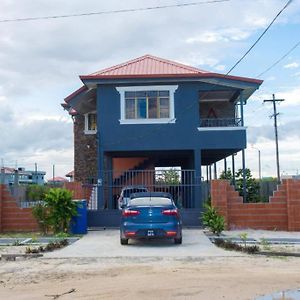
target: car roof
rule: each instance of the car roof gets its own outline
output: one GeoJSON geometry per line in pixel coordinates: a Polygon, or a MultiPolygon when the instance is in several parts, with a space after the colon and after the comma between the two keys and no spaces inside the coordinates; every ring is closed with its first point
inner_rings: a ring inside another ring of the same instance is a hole
{"type": "Polygon", "coordinates": [[[129,189],[140,188],[147,189],[147,187],[143,185],[130,185],[123,187],[122,190],[129,189]]]}
{"type": "Polygon", "coordinates": [[[170,193],[160,192],[137,192],[139,193],[134,193],[130,195],[131,200],[132,199],[134,198],[151,197],[149,198],[154,197],[162,197],[166,198],[173,199],[172,195],[170,193]]]}

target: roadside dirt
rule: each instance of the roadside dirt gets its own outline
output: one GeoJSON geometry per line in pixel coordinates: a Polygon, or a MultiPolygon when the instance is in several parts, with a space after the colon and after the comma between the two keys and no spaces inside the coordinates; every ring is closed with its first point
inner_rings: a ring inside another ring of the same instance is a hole
{"type": "Polygon", "coordinates": [[[168,259],[154,258],[136,258],[85,259],[47,259],[43,258],[26,260],[19,260],[12,262],[0,261],[0,299],[96,299],[207,299],[211,300],[218,299],[254,299],[258,296],[288,289],[296,289],[300,287],[300,258],[278,258],[256,257],[246,256],[236,257],[168,259]]]}

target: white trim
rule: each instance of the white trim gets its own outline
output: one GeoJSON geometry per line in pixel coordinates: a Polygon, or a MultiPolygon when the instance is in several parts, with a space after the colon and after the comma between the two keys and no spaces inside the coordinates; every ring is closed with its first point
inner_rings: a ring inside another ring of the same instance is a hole
{"type": "Polygon", "coordinates": [[[155,119],[131,119],[119,120],[120,124],[165,124],[169,123],[171,124],[176,122],[176,119],[164,118],[157,119],[159,118],[155,119]]]}
{"type": "Polygon", "coordinates": [[[227,127],[197,127],[198,131],[224,131],[241,130],[246,130],[247,128],[248,127],[236,126],[229,126],[227,127]]]}
{"type": "Polygon", "coordinates": [[[132,86],[120,87],[116,87],[116,89],[120,94],[120,115],[121,113],[120,120],[119,119],[120,124],[158,124],[175,123],[176,121],[175,117],[175,113],[174,94],[178,87],[178,85],[167,85],[169,86],[161,85],[150,86],[146,85],[148,86],[132,86]],[[158,91],[167,90],[169,91],[169,95],[170,103],[169,109],[170,117],[168,118],[146,119],[126,119],[125,116],[125,92],[128,91],[151,91],[153,90],[158,91]]]}
{"type": "Polygon", "coordinates": [[[97,132],[97,130],[88,130],[88,115],[91,114],[96,114],[96,111],[94,111],[84,114],[85,119],[84,134],[88,135],[89,134],[96,134],[97,132]]]}

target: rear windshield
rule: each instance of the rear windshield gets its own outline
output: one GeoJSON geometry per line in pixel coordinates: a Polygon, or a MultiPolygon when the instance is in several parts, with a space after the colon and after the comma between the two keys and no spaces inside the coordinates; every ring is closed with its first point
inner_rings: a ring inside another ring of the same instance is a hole
{"type": "Polygon", "coordinates": [[[129,205],[134,206],[168,206],[172,205],[172,200],[168,198],[160,197],[143,197],[139,198],[136,198],[129,200],[129,205]]]}
{"type": "Polygon", "coordinates": [[[128,198],[129,198],[131,194],[136,193],[144,192],[148,192],[149,191],[145,188],[132,188],[134,189],[130,189],[124,190],[124,192],[123,197],[128,198]]]}

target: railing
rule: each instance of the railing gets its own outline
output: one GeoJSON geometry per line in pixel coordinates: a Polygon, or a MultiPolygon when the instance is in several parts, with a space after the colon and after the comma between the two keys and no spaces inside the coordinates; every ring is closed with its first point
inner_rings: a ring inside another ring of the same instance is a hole
{"type": "Polygon", "coordinates": [[[241,119],[239,118],[211,118],[207,119],[201,119],[200,122],[200,127],[224,127],[241,126],[241,119]]]}

